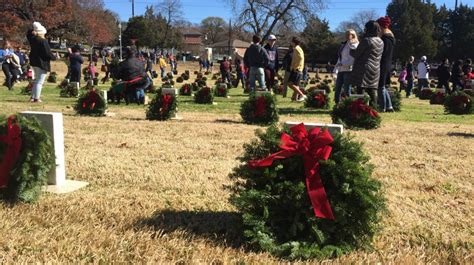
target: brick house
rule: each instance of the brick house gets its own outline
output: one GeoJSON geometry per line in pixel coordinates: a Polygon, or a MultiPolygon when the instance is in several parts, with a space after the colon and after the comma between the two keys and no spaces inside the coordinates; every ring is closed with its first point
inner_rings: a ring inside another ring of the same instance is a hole
{"type": "MultiPolygon", "coordinates": [[[[230,56],[233,57],[238,57],[243,58],[244,55],[246,50],[251,44],[251,43],[240,40],[235,39],[230,42],[230,56]]],[[[212,44],[213,45],[209,46],[213,48],[213,53],[219,57],[227,56],[229,53],[229,42],[230,41],[227,40],[212,44]]]]}
{"type": "Polygon", "coordinates": [[[195,55],[199,55],[201,50],[203,46],[201,36],[202,38],[202,34],[196,30],[189,30],[183,32],[183,52],[189,54],[195,55]]]}

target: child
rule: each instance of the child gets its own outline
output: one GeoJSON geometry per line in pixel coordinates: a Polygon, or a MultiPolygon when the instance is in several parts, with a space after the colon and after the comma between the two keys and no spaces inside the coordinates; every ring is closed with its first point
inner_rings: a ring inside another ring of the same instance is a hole
{"type": "Polygon", "coordinates": [[[407,86],[407,69],[406,65],[404,65],[402,71],[400,72],[399,79],[400,86],[399,88],[401,93],[402,90],[406,90],[407,86]]]}

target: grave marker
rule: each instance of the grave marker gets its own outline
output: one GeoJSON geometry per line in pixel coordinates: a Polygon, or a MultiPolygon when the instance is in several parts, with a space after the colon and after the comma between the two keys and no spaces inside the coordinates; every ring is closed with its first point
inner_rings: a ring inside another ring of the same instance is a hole
{"type": "MultiPolygon", "coordinates": [[[[343,132],[343,125],[339,124],[335,124],[315,123],[308,123],[306,122],[304,124],[307,131],[308,129],[308,131],[314,128],[319,128],[323,129],[324,128],[328,128],[329,131],[332,136],[335,136],[335,134],[342,134],[343,132]]],[[[301,123],[302,122],[295,122],[289,121],[284,123],[290,127],[292,127],[301,123]]]]}

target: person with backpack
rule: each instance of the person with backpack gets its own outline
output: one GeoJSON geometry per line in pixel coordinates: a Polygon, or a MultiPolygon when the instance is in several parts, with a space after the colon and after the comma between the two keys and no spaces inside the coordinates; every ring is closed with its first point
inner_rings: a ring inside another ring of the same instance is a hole
{"type": "Polygon", "coordinates": [[[250,83],[249,87],[251,92],[255,91],[255,86],[257,79],[261,90],[266,90],[265,78],[264,69],[268,64],[269,59],[268,54],[264,48],[260,45],[261,39],[258,35],[254,35],[252,39],[252,43],[246,51],[244,55],[244,63],[247,68],[249,68],[249,75],[250,83]]]}

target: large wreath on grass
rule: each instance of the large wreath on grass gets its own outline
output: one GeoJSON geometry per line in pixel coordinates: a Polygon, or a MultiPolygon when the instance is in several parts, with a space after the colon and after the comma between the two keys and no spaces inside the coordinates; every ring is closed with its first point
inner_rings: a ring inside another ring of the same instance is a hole
{"type": "Polygon", "coordinates": [[[249,244],[257,250],[266,251],[276,256],[293,260],[298,259],[329,258],[341,255],[360,248],[370,246],[374,235],[380,228],[381,214],[385,209],[385,202],[379,182],[371,177],[373,167],[369,162],[369,158],[362,149],[361,144],[353,141],[351,137],[338,134],[332,138],[327,132],[316,129],[307,132],[303,124],[290,128],[280,129],[273,125],[264,132],[257,130],[258,139],[244,145],[245,153],[239,159],[243,164],[235,168],[229,177],[235,181],[230,200],[242,215],[245,229],[244,234],[249,244]]]}
{"type": "Polygon", "coordinates": [[[381,118],[378,113],[371,107],[366,104],[363,99],[357,99],[349,97],[342,100],[338,105],[334,106],[331,116],[334,123],[342,124],[345,127],[352,129],[374,129],[379,127],[381,122],[381,118]]]}
{"type": "Polygon", "coordinates": [[[218,97],[227,97],[228,93],[227,83],[217,83],[215,89],[215,95],[218,97]]]}
{"type": "Polygon", "coordinates": [[[61,87],[60,93],[60,97],[77,97],[79,94],[79,90],[76,82],[71,82],[73,83],[69,83],[65,86],[61,87]]]}
{"type": "Polygon", "coordinates": [[[188,96],[192,95],[192,88],[190,84],[184,84],[179,90],[179,94],[184,96],[188,96]]]}
{"type": "Polygon", "coordinates": [[[51,72],[47,79],[47,82],[50,83],[56,83],[57,81],[57,73],[55,72],[51,72]]]}
{"type": "Polygon", "coordinates": [[[474,113],[474,108],[473,103],[474,97],[471,96],[463,92],[457,91],[450,95],[445,98],[445,100],[444,104],[445,110],[446,113],[462,115],[463,114],[470,114],[474,113]]]}
{"type": "Polygon", "coordinates": [[[18,115],[14,115],[7,118],[0,115],[0,198],[12,201],[32,202],[37,201],[41,193],[42,186],[47,184],[49,171],[55,166],[55,158],[54,149],[49,135],[41,126],[39,122],[36,118],[28,118],[18,115]]]}
{"type": "Polygon", "coordinates": [[[433,94],[430,99],[430,104],[437,105],[443,105],[445,100],[445,93],[439,92],[437,92],[433,94]]]}
{"type": "Polygon", "coordinates": [[[99,116],[104,116],[107,108],[107,103],[102,95],[95,90],[96,89],[91,89],[86,92],[79,97],[76,104],[74,108],[78,114],[82,115],[99,116]]]}
{"type": "Polygon", "coordinates": [[[25,95],[30,95],[32,92],[33,85],[33,81],[29,81],[27,86],[22,88],[20,92],[20,94],[25,95]]]}
{"type": "Polygon", "coordinates": [[[201,88],[195,93],[194,98],[195,103],[202,104],[212,104],[214,98],[212,90],[210,87],[205,86],[201,88]]]}
{"type": "Polygon", "coordinates": [[[391,90],[390,89],[389,94],[394,111],[398,112],[401,111],[401,94],[399,91],[395,90],[391,90]]]}
{"type": "Polygon", "coordinates": [[[276,105],[276,98],[269,93],[267,94],[255,95],[251,95],[248,100],[243,102],[241,105],[240,113],[242,118],[246,123],[253,124],[271,124],[277,122],[279,119],[278,113],[276,105]]]}
{"type": "Polygon", "coordinates": [[[308,92],[307,97],[305,104],[305,107],[311,108],[322,109],[328,109],[329,107],[329,98],[327,94],[324,94],[313,89],[308,92]]]}
{"type": "Polygon", "coordinates": [[[168,94],[162,94],[160,90],[153,99],[149,105],[148,109],[146,112],[146,118],[149,120],[160,120],[162,121],[167,120],[174,116],[177,110],[177,103],[176,96],[168,94]]]}
{"type": "Polygon", "coordinates": [[[419,99],[424,100],[430,100],[432,96],[434,93],[432,89],[428,89],[427,88],[423,89],[419,92],[418,97],[419,95],[419,99]]]}

